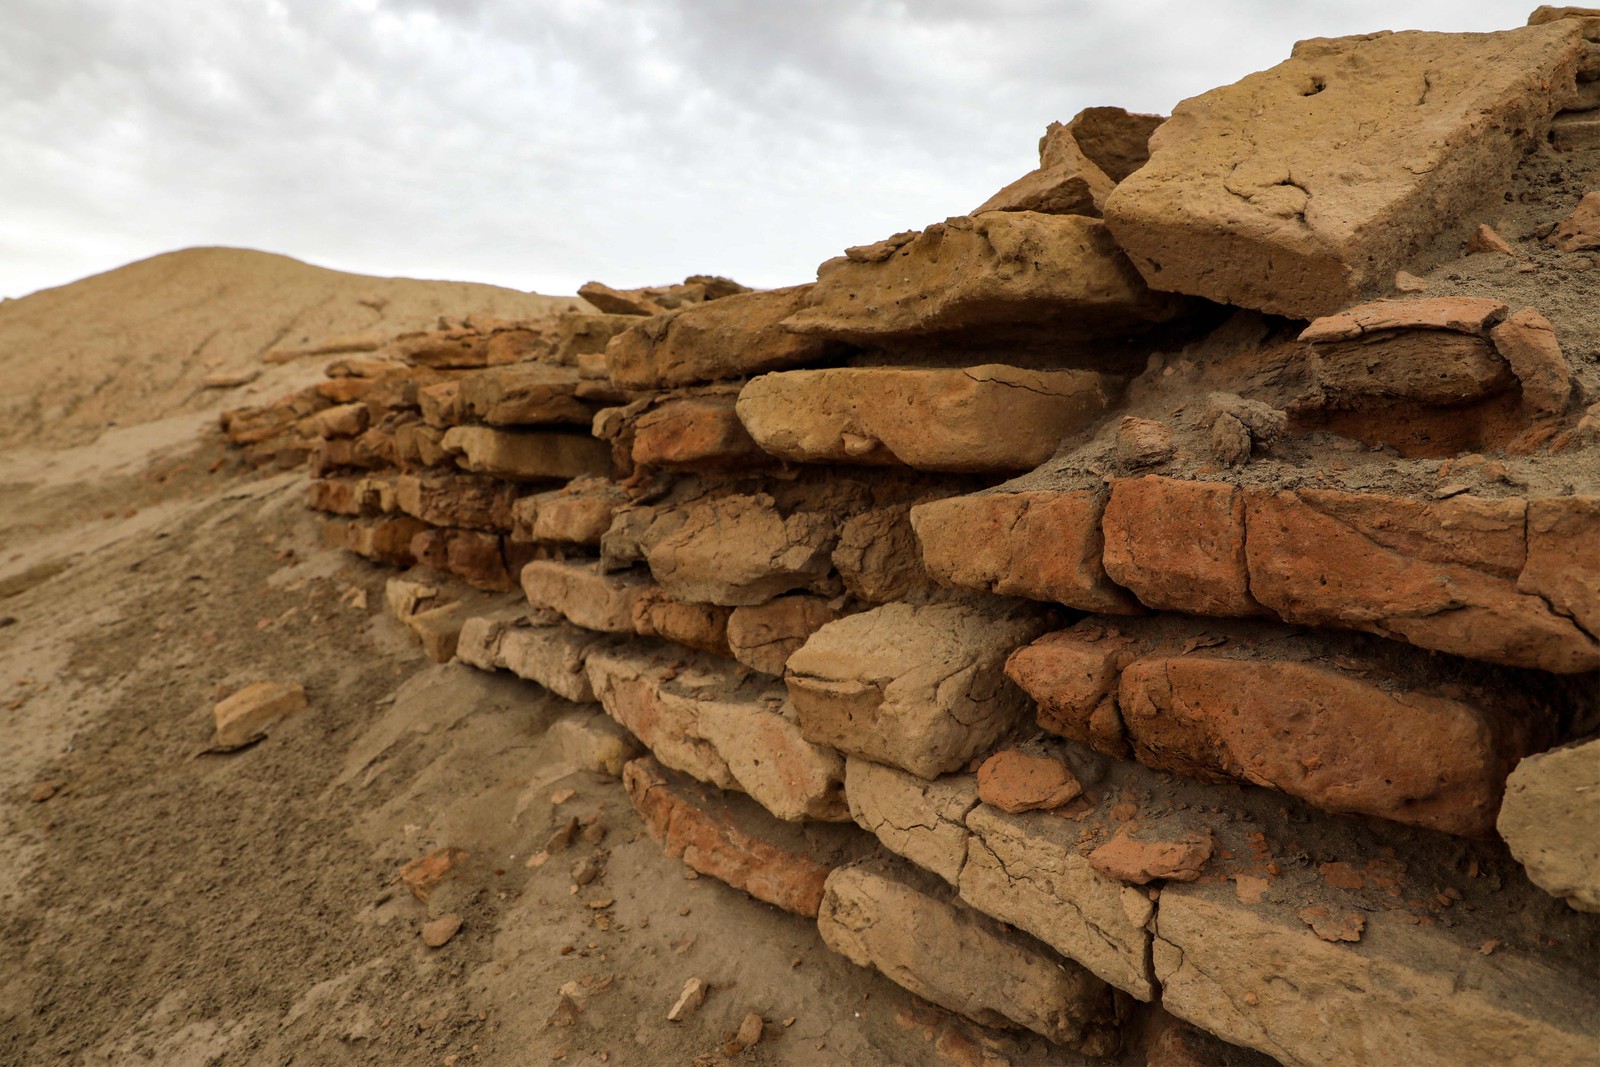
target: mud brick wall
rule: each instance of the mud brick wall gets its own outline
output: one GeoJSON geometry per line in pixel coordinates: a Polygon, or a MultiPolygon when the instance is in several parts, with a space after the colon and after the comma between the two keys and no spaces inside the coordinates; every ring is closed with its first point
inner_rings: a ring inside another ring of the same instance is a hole
{"type": "Polygon", "coordinates": [[[709,275],[642,291],[584,286],[595,311],[532,322],[455,322],[332,366],[318,387],[223,422],[258,465],[308,463],[333,544],[412,572],[391,582],[390,602],[436,657],[517,674],[575,703],[568,742],[622,781],[651,830],[692,868],[816,921],[828,946],[982,1025],[1027,1027],[1083,1057],[1185,1047],[1204,1062],[1582,1062],[1600,1042],[1600,855],[1593,844],[1600,780],[1600,323],[1593,298],[1600,215],[1581,186],[1600,171],[1600,15],[1541,8],[1526,28],[1488,35],[1409,34],[1303,42],[1285,64],[1181,104],[1170,119],[1096,107],[1046,131],[1039,166],[968,215],[845,251],[806,285],[758,292],[709,275]]]}

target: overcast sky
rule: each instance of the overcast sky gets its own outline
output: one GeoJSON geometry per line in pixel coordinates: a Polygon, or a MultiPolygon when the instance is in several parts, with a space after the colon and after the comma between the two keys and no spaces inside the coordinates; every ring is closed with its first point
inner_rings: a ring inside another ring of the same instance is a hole
{"type": "Polygon", "coordinates": [[[1036,141],[1047,123],[1100,103],[1165,113],[1179,100],[1283,60],[1296,39],[1393,29],[1490,30],[1521,25],[1535,0],[1393,0],[1055,3],[1038,0],[168,0],[0,0],[0,295],[20,295],[164,251],[195,245],[245,245],[361,273],[484,281],[557,294],[593,279],[628,287],[717,272],[758,287],[802,282],[840,249],[966,212],[1036,163],[1036,141]]]}

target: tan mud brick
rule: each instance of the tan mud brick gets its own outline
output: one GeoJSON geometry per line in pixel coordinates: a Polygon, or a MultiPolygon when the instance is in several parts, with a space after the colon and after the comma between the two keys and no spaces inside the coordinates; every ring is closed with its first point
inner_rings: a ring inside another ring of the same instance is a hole
{"type": "Polygon", "coordinates": [[[603,478],[583,477],[572,481],[561,489],[519,498],[511,506],[511,536],[514,541],[598,546],[603,535],[612,523],[616,509],[626,503],[626,495],[615,483],[603,478]]]}
{"type": "Polygon", "coordinates": [[[619,290],[600,282],[590,281],[579,287],[578,295],[603,313],[613,315],[648,316],[663,313],[667,308],[647,295],[644,290],[619,290]]]}
{"type": "Polygon", "coordinates": [[[1079,824],[1045,813],[1009,815],[981,804],[967,816],[970,837],[967,860],[960,877],[961,898],[981,911],[1030,933],[1111,984],[1141,1000],[1153,1000],[1158,992],[1148,965],[1150,935],[1147,926],[1156,909],[1147,893],[1101,875],[1075,847],[1079,824]]]}
{"type": "Polygon", "coordinates": [[[1452,1065],[1482,1061],[1487,1050],[1529,1064],[1579,1062],[1592,1057],[1599,1035],[1600,1006],[1591,983],[1505,950],[1484,956],[1477,945],[1463,945],[1439,925],[1414,925],[1404,913],[1380,911],[1367,915],[1366,931],[1358,943],[1325,941],[1289,910],[1243,905],[1228,884],[1196,883],[1162,890],[1152,957],[1165,1009],[1230,1042],[1265,1052],[1287,1066],[1338,1063],[1452,1065]]]}
{"type": "Polygon", "coordinates": [[[612,381],[627,388],[654,389],[743,377],[777,369],[828,361],[838,353],[839,347],[823,340],[799,336],[782,329],[779,324],[798,309],[811,286],[796,287],[740,294],[647,319],[619,334],[606,347],[607,364],[612,381]]]}
{"type": "Polygon", "coordinates": [[[427,658],[434,663],[446,663],[455,657],[461,632],[467,617],[467,607],[460,603],[453,603],[417,611],[404,618],[405,624],[418,639],[427,658]]]}
{"type": "Polygon", "coordinates": [[[367,488],[367,478],[329,478],[313,480],[307,487],[306,503],[309,508],[326,513],[355,517],[375,515],[379,513],[372,495],[367,488]]]}
{"type": "Polygon", "coordinates": [[[581,378],[575,368],[536,362],[491,367],[465,374],[456,380],[459,409],[462,416],[495,426],[566,424],[588,426],[595,409],[575,396],[581,378]]]}
{"type": "Polygon", "coordinates": [[[694,671],[681,675],[690,653],[670,659],[661,646],[643,643],[635,647],[624,646],[593,650],[586,656],[586,672],[595,695],[608,714],[642,742],[666,766],[723,789],[738,789],[737,781],[716,747],[700,729],[701,704],[716,698],[724,680],[713,673],[694,671]]]}
{"type": "Polygon", "coordinates": [[[760,376],[744,387],[737,402],[738,415],[758,445],[768,453],[794,462],[908,466],[922,470],[959,472],[1018,471],[1030,469],[1051,456],[1064,439],[1087,428],[1101,416],[1120,390],[1121,379],[1091,371],[1037,371],[992,364],[961,369],[876,367],[789,371],[760,376]]]}
{"type": "Polygon", "coordinates": [[[1523,760],[1510,775],[1497,829],[1534,884],[1580,911],[1600,912],[1600,819],[1600,741],[1589,741],[1535,755],[1523,760]]]}
{"type": "Polygon", "coordinates": [[[1487,34],[1401,33],[1301,41],[1285,63],[1183,102],[1150,139],[1150,161],[1108,195],[1104,214],[1116,239],[1151,286],[1271,313],[1306,318],[1329,313],[1385,286],[1419,246],[1429,245],[1479,204],[1485,189],[1507,188],[1514,167],[1543,135],[1574,82],[1582,45],[1576,26],[1555,24],[1487,34]]]}
{"type": "Polygon", "coordinates": [[[1118,703],[1139,760],[1154,768],[1189,774],[1222,775],[1284,790],[1326,810],[1354,812],[1470,836],[1490,834],[1506,775],[1527,749],[1528,738],[1493,705],[1452,699],[1421,691],[1386,692],[1376,684],[1338,669],[1298,663],[1221,660],[1197,654],[1180,658],[1139,660],[1122,673],[1118,703]]]}
{"type": "Polygon", "coordinates": [[[1442,501],[1424,501],[1381,495],[1305,489],[1295,492],[1246,491],[1247,553],[1251,594],[1285,621],[1361,629],[1424,647],[1483,660],[1562,673],[1577,673],[1600,668],[1600,643],[1540,597],[1519,592],[1516,583],[1526,558],[1526,505],[1521,499],[1489,500],[1461,496],[1442,501]]]}
{"type": "Polygon", "coordinates": [[[867,510],[846,519],[840,524],[838,541],[832,553],[833,564],[847,590],[862,600],[872,603],[885,603],[906,598],[915,592],[929,589],[934,585],[923,566],[921,550],[910,517],[911,504],[897,504],[867,510]]]}
{"type": "Polygon", "coordinates": [[[1037,723],[1044,729],[1123,759],[1132,755],[1117,699],[1121,665],[1131,657],[1132,640],[1088,622],[1070,630],[1048,634],[1012,653],[1006,664],[1006,674],[1037,703],[1037,723]]]}
{"type": "Polygon", "coordinates": [[[723,656],[730,656],[728,629],[732,609],[718,605],[684,603],[670,597],[657,586],[644,591],[632,604],[632,628],[635,633],[647,637],[659,637],[686,647],[723,656]]]}
{"type": "Polygon", "coordinates": [[[828,878],[817,921],[823,942],[858,965],[872,967],[915,994],[986,1026],[1024,1026],[1058,1043],[1093,1054],[1108,1054],[1119,1046],[1111,988],[1079,966],[1061,958],[1033,938],[1007,929],[996,921],[953,899],[941,884],[911,867],[880,860],[838,868],[828,878]]]}
{"type": "Polygon", "coordinates": [[[735,409],[736,394],[700,396],[669,400],[640,415],[634,422],[631,458],[637,465],[672,469],[715,469],[758,465],[767,462],[767,458],[740,421],[735,409]]]}
{"type": "Polygon", "coordinates": [[[588,652],[587,669],[595,694],[607,711],[668,766],[719,787],[744,791],[771,813],[784,820],[844,821],[849,818],[843,792],[844,761],[836,752],[805,740],[785,703],[782,684],[761,676],[751,677],[723,659],[686,653],[674,656],[671,647],[649,642],[588,652]]]}
{"type": "Polygon", "coordinates": [[[421,415],[426,425],[439,429],[445,429],[461,423],[465,416],[461,405],[459,381],[453,378],[421,387],[418,392],[418,402],[421,415]]]}
{"type": "Polygon", "coordinates": [[[499,647],[499,658],[502,666],[517,676],[537,683],[559,696],[575,702],[586,702],[596,699],[586,671],[587,657],[592,649],[611,646],[601,635],[567,624],[515,626],[505,633],[499,647]]]}
{"type": "Polygon", "coordinates": [[[479,589],[497,592],[511,591],[516,588],[515,561],[507,558],[504,542],[498,534],[472,530],[448,528],[429,528],[412,538],[411,553],[418,562],[438,570],[447,571],[479,589]]]}
{"type": "Polygon", "coordinates": [[[610,633],[634,633],[633,613],[635,604],[653,587],[646,575],[629,571],[606,573],[597,562],[577,560],[534,560],[523,567],[520,579],[523,589],[533,607],[553,609],[576,625],[587,629],[610,633]]]}
{"type": "Polygon", "coordinates": [[[357,403],[348,403],[326,409],[308,419],[308,428],[317,436],[325,438],[346,438],[358,436],[368,428],[369,412],[365,405],[357,403]]]}
{"type": "Polygon", "coordinates": [[[644,749],[628,731],[602,712],[591,707],[567,712],[555,720],[545,736],[560,749],[564,761],[576,767],[620,778],[627,762],[644,755],[644,749]]]}
{"type": "Polygon", "coordinates": [[[441,466],[449,461],[449,455],[443,450],[441,443],[445,431],[441,428],[417,423],[408,423],[395,428],[396,457],[404,468],[441,466]]]}
{"type": "Polygon", "coordinates": [[[773,703],[771,693],[782,693],[776,685],[756,700],[744,703],[709,701],[701,704],[698,717],[700,731],[716,748],[744,792],[778,818],[788,821],[810,820],[840,822],[850,819],[844,788],[845,760],[836,750],[807,741],[802,734],[792,708],[785,702],[773,703]]]}
{"type": "Polygon", "coordinates": [[[213,712],[215,731],[210,746],[215,751],[227,751],[245,746],[262,737],[272,726],[308,707],[305,691],[301,685],[270,682],[257,682],[243,688],[215,705],[213,712]]]}
{"type": "Polygon", "coordinates": [[[1509,364],[1484,337],[1436,330],[1368,334],[1358,339],[1312,345],[1309,363],[1311,374],[1327,403],[1345,405],[1365,399],[1404,400],[1438,406],[1451,406],[1469,403],[1504,392],[1516,379],[1509,364]]]}
{"type": "Polygon", "coordinates": [[[512,520],[512,505],[516,495],[515,487],[491,478],[471,475],[430,474],[426,475],[401,475],[395,480],[395,502],[401,511],[436,526],[446,526],[497,532],[509,530],[512,520]]]}
{"type": "Polygon", "coordinates": [[[345,546],[349,551],[371,560],[398,566],[409,566],[417,561],[411,546],[416,536],[429,530],[429,526],[420,520],[408,516],[401,517],[354,521],[345,526],[345,546]]]}
{"type": "Polygon", "coordinates": [[[1054,338],[1077,339],[1116,337],[1175,317],[1183,303],[1150,290],[1113,240],[1103,221],[1075,215],[1050,215],[1024,211],[991,211],[976,216],[952,218],[923,230],[883,258],[844,256],[821,265],[817,282],[785,325],[798,334],[868,345],[934,336],[1034,327],[1046,327],[1054,338]]]}
{"type": "Polygon", "coordinates": [[[1415,299],[1383,299],[1357,305],[1316,319],[1297,336],[1299,340],[1313,345],[1409,331],[1441,331],[1480,337],[1493,325],[1503,319],[1510,308],[1504,302],[1490,298],[1453,296],[1415,299]]]}
{"type": "Polygon", "coordinates": [[[1243,494],[1232,485],[1149,476],[1114,479],[1103,521],[1105,570],[1112,580],[1129,589],[1148,607],[1194,614],[1236,616],[1262,614],[1262,608],[1250,594],[1245,551],[1245,514],[1243,494]]]}
{"type": "Polygon", "coordinates": [[[1559,223],[1554,231],[1546,237],[1544,241],[1562,251],[1570,253],[1600,249],[1600,190],[1585,193],[1571,214],[1559,223]]]}
{"type": "Polygon", "coordinates": [[[1539,596],[1560,614],[1571,619],[1590,636],[1600,636],[1600,496],[1591,495],[1531,499],[1527,506],[1527,559],[1517,579],[1517,591],[1539,596]]]}
{"type": "Polygon", "coordinates": [[[884,846],[956,886],[966,858],[968,833],[964,818],[979,802],[976,780],[972,775],[947,776],[930,781],[889,766],[852,756],[846,760],[845,789],[852,818],[865,830],[875,835],[884,846]]]}
{"type": "Polygon", "coordinates": [[[1102,563],[1104,494],[1091,491],[1033,491],[962,496],[918,505],[910,513],[928,573],[942,583],[962,588],[1056,602],[1084,610],[1112,613],[1137,613],[1141,608],[1131,594],[1111,580],[1102,563]]]}
{"type": "Polygon", "coordinates": [[[584,475],[602,477],[610,472],[610,453],[607,444],[585,434],[552,431],[518,433],[477,426],[456,426],[446,431],[440,446],[466,470],[515,481],[576,478],[584,475]]]}
{"type": "Polygon", "coordinates": [[[732,657],[754,670],[781,677],[790,656],[803,645],[818,628],[841,617],[843,612],[833,606],[834,601],[802,594],[793,594],[776,598],[765,604],[734,608],[727,620],[726,637],[732,657]]]}
{"type": "Polygon", "coordinates": [[[1556,338],[1553,326],[1542,314],[1530,307],[1521,309],[1490,330],[1495,349],[1508,363],[1521,385],[1524,406],[1536,416],[1556,416],[1565,411],[1572,391],[1570,369],[1556,338]]]}
{"type": "Polygon", "coordinates": [[[786,515],[769,495],[728,493],[655,510],[638,537],[652,575],[668,593],[684,601],[739,606],[760,604],[784,593],[819,586],[831,572],[831,552],[836,539],[835,518],[822,511],[790,510],[786,515]]]}
{"type": "Polygon", "coordinates": [[[681,856],[687,866],[787,911],[814,919],[818,913],[826,880],[833,868],[862,854],[864,841],[855,828],[822,824],[795,825],[777,820],[744,797],[719,793],[671,772],[649,757],[627,763],[622,778],[630,799],[652,835],[662,840],[668,855],[681,856]]]}
{"type": "Polygon", "coordinates": [[[827,624],[788,660],[787,683],[806,738],[846,753],[897,766],[928,779],[955,770],[1017,725],[1028,714],[1027,698],[1002,673],[1006,655],[1048,628],[1050,613],[1011,601],[886,605],[827,624]]]}
{"type": "Polygon", "coordinates": [[[558,316],[556,341],[552,357],[554,362],[572,367],[584,355],[603,354],[611,340],[624,331],[638,324],[638,317],[584,312],[568,312],[558,316]]]}

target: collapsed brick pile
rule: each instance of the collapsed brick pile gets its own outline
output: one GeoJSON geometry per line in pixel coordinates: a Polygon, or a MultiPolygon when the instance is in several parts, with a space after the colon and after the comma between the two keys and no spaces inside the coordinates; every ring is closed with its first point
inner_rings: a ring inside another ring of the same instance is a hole
{"type": "Polygon", "coordinates": [[[577,704],[569,724],[597,766],[619,773],[647,825],[693,868],[817,921],[829,946],[979,1023],[1024,1026],[1087,1055],[1113,1055],[1128,1028],[1174,1017],[1283,1062],[1575,1062],[1594,1055],[1600,1022],[1592,955],[1600,945],[1600,866],[1592,826],[1599,790],[1600,582],[1600,340],[1593,304],[1600,193],[1564,201],[1538,230],[1507,236],[1486,215],[1529,167],[1600,172],[1600,15],[1541,8],[1527,28],[1491,35],[1400,34],[1303,42],[1285,64],[1181,104],[1169,120],[1098,107],[1046,132],[1039,167],[966,216],[850,250],[820,267],[815,284],[754,293],[718,277],[627,293],[591,283],[581,294],[600,310],[536,322],[452,324],[334,364],[316,389],[223,421],[257,464],[311,462],[311,506],[337,516],[335,541],[373,560],[435,572],[391,582],[391,602],[438,658],[516,673],[577,704]],[[1490,286],[1433,270],[1463,247],[1504,266],[1490,286]],[[452,596],[438,573],[515,598],[452,596]]]}

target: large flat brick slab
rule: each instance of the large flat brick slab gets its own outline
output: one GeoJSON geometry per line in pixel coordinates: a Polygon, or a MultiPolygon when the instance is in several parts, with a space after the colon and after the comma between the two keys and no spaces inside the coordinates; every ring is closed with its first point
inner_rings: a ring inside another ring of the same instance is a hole
{"type": "Polygon", "coordinates": [[[923,605],[888,604],[823,626],[787,662],[787,684],[805,737],[853,755],[896,766],[929,779],[958,768],[1013,728],[1027,714],[1026,696],[1003,676],[1005,656],[1049,627],[1049,612],[1016,602],[997,600],[923,605]]]}
{"type": "Polygon", "coordinates": [[[1506,188],[1515,165],[1543,135],[1572,90],[1582,45],[1576,22],[1485,34],[1401,33],[1301,41],[1285,63],[1181,103],[1150,139],[1150,160],[1106,197],[1104,214],[1115,238],[1151,286],[1292,317],[1324,316],[1386,285],[1418,247],[1429,245],[1476,207],[1486,191],[1506,188]]]}

